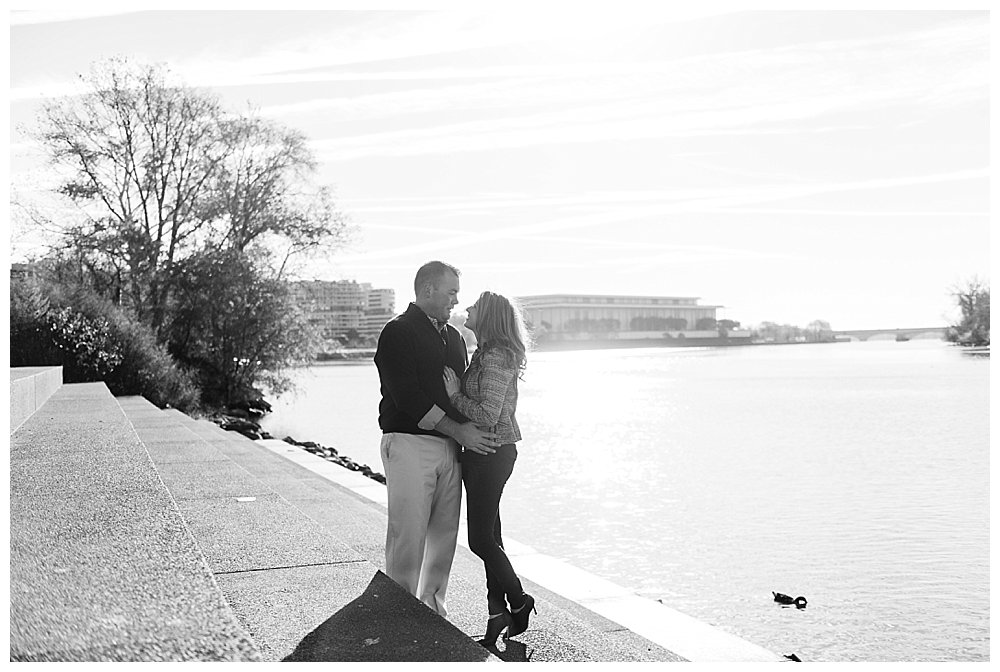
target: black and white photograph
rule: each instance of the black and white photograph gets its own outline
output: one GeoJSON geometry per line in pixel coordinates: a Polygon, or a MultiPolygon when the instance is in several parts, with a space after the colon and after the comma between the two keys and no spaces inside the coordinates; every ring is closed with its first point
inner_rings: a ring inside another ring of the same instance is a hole
{"type": "Polygon", "coordinates": [[[536,2],[288,3],[13,3],[9,16],[9,571],[11,662],[668,663],[981,663],[990,661],[990,530],[991,14],[989,2],[669,2],[540,0],[536,2]]]}

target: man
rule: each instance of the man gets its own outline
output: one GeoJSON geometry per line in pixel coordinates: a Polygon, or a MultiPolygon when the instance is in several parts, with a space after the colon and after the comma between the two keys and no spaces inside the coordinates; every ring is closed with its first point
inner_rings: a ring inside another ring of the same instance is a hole
{"type": "Polygon", "coordinates": [[[459,331],[447,323],[451,310],[458,302],[459,270],[443,262],[432,261],[419,268],[414,281],[415,299],[403,313],[387,323],[380,334],[374,360],[379,372],[382,398],[379,408],[379,423],[382,430],[381,453],[388,488],[388,521],[386,541],[386,574],[440,614],[446,615],[445,593],[456,546],[461,503],[461,469],[457,458],[461,446],[481,454],[492,453],[498,444],[496,434],[481,430],[451,406],[443,381],[443,370],[447,364],[461,376],[468,363],[467,347],[459,331]]]}

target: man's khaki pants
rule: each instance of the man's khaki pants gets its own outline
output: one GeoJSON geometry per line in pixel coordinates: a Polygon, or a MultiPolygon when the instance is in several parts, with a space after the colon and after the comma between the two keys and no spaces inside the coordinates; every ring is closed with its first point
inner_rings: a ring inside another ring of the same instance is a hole
{"type": "Polygon", "coordinates": [[[458,444],[454,440],[439,437],[398,433],[383,434],[381,445],[381,456],[387,481],[388,499],[388,521],[386,543],[386,571],[387,575],[441,615],[447,615],[445,598],[450,571],[456,548],[462,496],[461,466],[458,460],[458,444]]]}

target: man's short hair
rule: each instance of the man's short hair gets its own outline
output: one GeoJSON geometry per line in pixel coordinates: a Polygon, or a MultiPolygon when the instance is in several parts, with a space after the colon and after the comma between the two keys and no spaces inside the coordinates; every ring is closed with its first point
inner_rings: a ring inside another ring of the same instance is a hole
{"type": "Polygon", "coordinates": [[[419,268],[415,276],[414,285],[415,294],[419,295],[423,286],[429,284],[436,286],[448,271],[452,273],[457,277],[460,276],[460,271],[452,265],[439,261],[430,261],[419,268]]]}

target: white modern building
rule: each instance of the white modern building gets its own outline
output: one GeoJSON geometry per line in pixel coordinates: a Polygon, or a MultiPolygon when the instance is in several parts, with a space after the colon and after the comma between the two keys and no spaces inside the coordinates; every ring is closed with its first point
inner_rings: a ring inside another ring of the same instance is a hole
{"type": "Polygon", "coordinates": [[[654,332],[661,337],[664,332],[699,331],[699,323],[706,319],[714,321],[718,307],[698,305],[698,299],[693,297],[557,294],[517,297],[526,318],[537,334],[545,333],[550,337],[572,337],[585,334],[620,337],[630,332],[654,332]]]}

